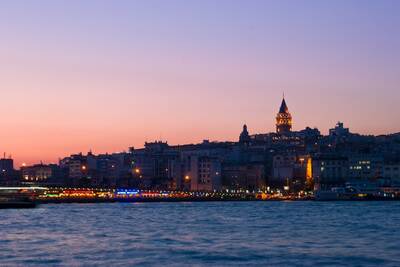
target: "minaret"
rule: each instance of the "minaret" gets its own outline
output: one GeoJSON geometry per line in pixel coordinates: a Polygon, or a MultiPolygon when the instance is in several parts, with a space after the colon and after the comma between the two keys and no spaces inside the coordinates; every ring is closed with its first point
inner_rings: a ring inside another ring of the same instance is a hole
{"type": "Polygon", "coordinates": [[[290,113],[286,104],[285,98],[283,96],[282,102],[280,107],[279,112],[276,117],[276,130],[278,134],[283,134],[290,133],[292,128],[292,117],[290,113]]]}
{"type": "Polygon", "coordinates": [[[243,130],[241,134],[240,133],[239,142],[242,143],[246,143],[250,142],[250,137],[247,129],[247,125],[245,125],[247,124],[243,125],[243,130]]]}

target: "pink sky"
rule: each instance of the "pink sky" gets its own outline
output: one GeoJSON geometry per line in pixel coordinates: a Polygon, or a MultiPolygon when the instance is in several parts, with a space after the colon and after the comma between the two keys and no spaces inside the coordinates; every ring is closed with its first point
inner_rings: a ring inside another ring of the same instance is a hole
{"type": "Polygon", "coordinates": [[[274,132],[274,118],[279,107],[283,90],[294,121],[294,130],[300,130],[307,126],[317,127],[324,133],[338,121],[343,121],[354,132],[373,134],[399,132],[400,92],[399,18],[387,2],[368,4],[362,7],[346,1],[331,6],[317,2],[299,7],[295,12],[287,2],[267,3],[263,1],[208,2],[186,5],[173,0],[168,6],[159,1],[148,4],[138,1],[113,3],[108,1],[62,4],[44,1],[46,7],[31,3],[25,5],[8,3],[0,7],[2,42],[0,49],[0,67],[1,113],[0,150],[13,155],[17,163],[56,162],[59,157],[91,149],[96,153],[127,150],[129,146],[141,147],[146,140],[162,139],[172,144],[195,143],[204,140],[236,140],[244,123],[248,125],[250,133],[274,132]]]}

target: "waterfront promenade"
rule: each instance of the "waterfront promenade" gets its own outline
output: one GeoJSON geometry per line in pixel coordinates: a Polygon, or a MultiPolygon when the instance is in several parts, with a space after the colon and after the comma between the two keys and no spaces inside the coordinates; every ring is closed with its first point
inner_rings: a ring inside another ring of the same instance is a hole
{"type": "Polygon", "coordinates": [[[132,189],[104,189],[82,188],[50,188],[37,193],[36,200],[40,203],[62,203],[79,202],[84,203],[97,202],[171,202],[194,201],[254,201],[277,200],[302,200],[311,199],[311,195],[284,195],[280,193],[268,194],[260,192],[259,193],[241,192],[199,192],[177,191],[142,190],[132,189]]]}
{"type": "Polygon", "coordinates": [[[10,197],[22,196],[38,204],[59,203],[102,203],[125,202],[193,202],[216,201],[299,201],[322,200],[350,200],[357,201],[380,200],[400,200],[400,192],[386,189],[373,193],[351,193],[319,192],[315,193],[311,191],[290,192],[281,191],[257,192],[240,191],[208,192],[175,191],[155,190],[123,189],[87,188],[60,188],[31,187],[9,188],[3,187],[0,191],[6,197],[6,190],[10,197]],[[324,197],[323,194],[329,195],[324,197]]]}

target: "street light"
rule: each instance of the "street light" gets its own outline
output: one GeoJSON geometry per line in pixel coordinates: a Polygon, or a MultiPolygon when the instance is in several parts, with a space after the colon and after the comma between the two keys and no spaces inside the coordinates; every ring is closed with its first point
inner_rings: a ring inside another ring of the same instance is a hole
{"type": "Polygon", "coordinates": [[[289,189],[289,186],[284,186],[284,189],[285,191],[289,191],[290,187],[289,189]]]}

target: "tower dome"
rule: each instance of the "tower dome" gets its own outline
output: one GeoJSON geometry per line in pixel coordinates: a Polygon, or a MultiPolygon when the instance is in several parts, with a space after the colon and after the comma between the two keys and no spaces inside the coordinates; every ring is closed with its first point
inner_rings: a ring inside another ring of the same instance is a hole
{"type": "Polygon", "coordinates": [[[250,138],[249,134],[246,123],[244,126],[243,124],[243,130],[240,135],[239,140],[240,143],[246,143],[250,142],[250,138]]]}
{"type": "Polygon", "coordinates": [[[292,126],[292,118],[291,114],[290,114],[286,103],[285,98],[283,98],[279,111],[279,112],[276,117],[276,130],[278,134],[283,134],[291,132],[292,126]]]}

